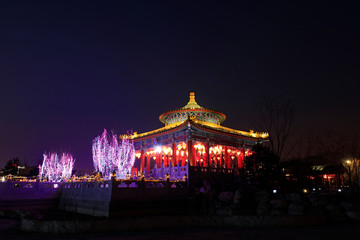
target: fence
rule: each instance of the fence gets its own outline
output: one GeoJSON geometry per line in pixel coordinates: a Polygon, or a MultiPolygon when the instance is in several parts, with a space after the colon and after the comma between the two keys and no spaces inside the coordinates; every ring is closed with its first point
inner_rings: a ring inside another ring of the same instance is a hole
{"type": "Polygon", "coordinates": [[[60,196],[62,183],[57,183],[34,181],[12,181],[9,179],[5,182],[0,182],[0,209],[22,209],[26,210],[31,209],[54,209],[57,207],[59,196],[60,196]]]}
{"type": "Polygon", "coordinates": [[[188,190],[187,186],[187,182],[183,181],[157,180],[134,179],[126,180],[121,180],[111,179],[113,180],[84,182],[72,182],[64,183],[59,202],[59,208],[68,211],[97,216],[103,216],[108,217],[111,215],[132,215],[128,212],[135,212],[140,209],[145,210],[142,212],[156,211],[154,205],[147,205],[148,203],[173,202],[186,199],[188,190]]]}
{"type": "Polygon", "coordinates": [[[181,181],[185,179],[183,178],[188,178],[189,174],[189,165],[181,166],[180,163],[176,166],[172,166],[172,164],[171,163],[169,167],[165,167],[163,164],[159,169],[155,164],[155,167],[147,172],[146,168],[144,174],[146,179],[153,180],[164,180],[169,179],[173,181],[181,181]]]}

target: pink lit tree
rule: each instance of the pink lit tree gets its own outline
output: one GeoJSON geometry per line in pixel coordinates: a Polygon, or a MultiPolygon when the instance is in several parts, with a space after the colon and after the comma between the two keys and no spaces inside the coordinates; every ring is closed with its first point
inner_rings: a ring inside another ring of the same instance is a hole
{"type": "Polygon", "coordinates": [[[129,140],[125,138],[122,138],[121,146],[120,144],[119,146],[119,150],[117,153],[117,162],[116,160],[117,170],[116,175],[117,179],[122,179],[126,178],[127,174],[130,174],[135,161],[135,149],[133,143],[129,142],[129,140]]]}
{"type": "Polygon", "coordinates": [[[101,173],[104,179],[110,179],[112,174],[115,173],[118,179],[122,179],[126,178],[126,175],[130,172],[135,160],[135,149],[133,144],[128,141],[130,140],[123,138],[120,144],[117,137],[114,133],[110,138],[110,136],[105,129],[102,135],[97,137],[93,141],[92,149],[93,157],[93,162],[95,170],[101,173]]]}
{"type": "Polygon", "coordinates": [[[74,159],[71,155],[67,153],[63,153],[60,158],[57,153],[52,153],[46,154],[47,153],[43,154],[43,161],[42,165],[39,166],[40,170],[40,177],[42,178],[46,178],[48,181],[53,182],[57,182],[66,180],[71,178],[73,168],[75,160],[74,159]]]}

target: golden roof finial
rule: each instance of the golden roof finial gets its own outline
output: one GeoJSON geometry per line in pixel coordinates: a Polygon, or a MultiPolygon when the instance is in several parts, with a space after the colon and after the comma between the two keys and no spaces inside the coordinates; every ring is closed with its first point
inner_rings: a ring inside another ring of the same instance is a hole
{"type": "Polygon", "coordinates": [[[190,98],[189,103],[196,103],[195,98],[195,93],[194,92],[190,92],[190,98]]]}
{"type": "Polygon", "coordinates": [[[183,107],[183,109],[202,109],[202,107],[201,107],[196,103],[195,98],[195,94],[194,92],[190,92],[189,101],[186,106],[183,107]]]}

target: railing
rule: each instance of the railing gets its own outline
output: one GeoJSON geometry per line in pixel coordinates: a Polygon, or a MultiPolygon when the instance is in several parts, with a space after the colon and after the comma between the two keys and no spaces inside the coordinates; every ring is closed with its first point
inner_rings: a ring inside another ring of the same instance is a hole
{"type": "Polygon", "coordinates": [[[0,182],[0,200],[26,200],[31,199],[52,198],[56,198],[60,194],[62,183],[60,182],[42,182],[33,180],[29,181],[12,181],[9,179],[4,182],[0,182]]]}
{"type": "Polygon", "coordinates": [[[223,168],[219,168],[207,167],[193,166],[195,167],[191,167],[191,170],[195,172],[202,172],[207,173],[205,172],[214,173],[218,173],[231,174],[233,173],[233,169],[223,168]]]}
{"type": "Polygon", "coordinates": [[[186,178],[187,178],[189,174],[188,172],[189,167],[188,165],[182,166],[181,166],[179,162],[178,166],[174,166],[170,165],[169,167],[161,166],[159,169],[155,164],[155,167],[149,171],[145,170],[144,175],[145,179],[150,180],[164,180],[169,179],[175,181],[182,181],[186,178]]]}
{"type": "Polygon", "coordinates": [[[186,186],[186,182],[184,181],[172,181],[169,179],[168,181],[164,180],[118,180],[113,182],[117,188],[164,188],[168,187],[173,188],[185,188],[186,186]]]}

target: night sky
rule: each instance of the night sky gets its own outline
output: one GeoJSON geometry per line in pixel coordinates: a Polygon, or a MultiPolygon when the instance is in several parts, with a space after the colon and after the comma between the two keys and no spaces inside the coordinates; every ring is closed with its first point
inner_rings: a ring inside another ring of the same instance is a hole
{"type": "Polygon", "coordinates": [[[144,132],[164,126],[157,118],[162,112],[187,105],[189,92],[194,91],[198,105],[224,112],[227,116],[224,126],[247,131],[252,128],[258,99],[264,96],[284,96],[293,100],[297,108],[299,129],[333,130],[349,134],[360,131],[359,91],[360,41],[359,3],[327,2],[321,4],[289,1],[280,3],[251,1],[180,1],[70,1],[45,1],[36,3],[28,1],[0,1],[0,170],[10,158],[16,157],[30,165],[39,164],[45,151],[70,152],[76,159],[75,169],[92,169],[91,142],[105,129],[121,134],[131,131],[144,132]]]}

